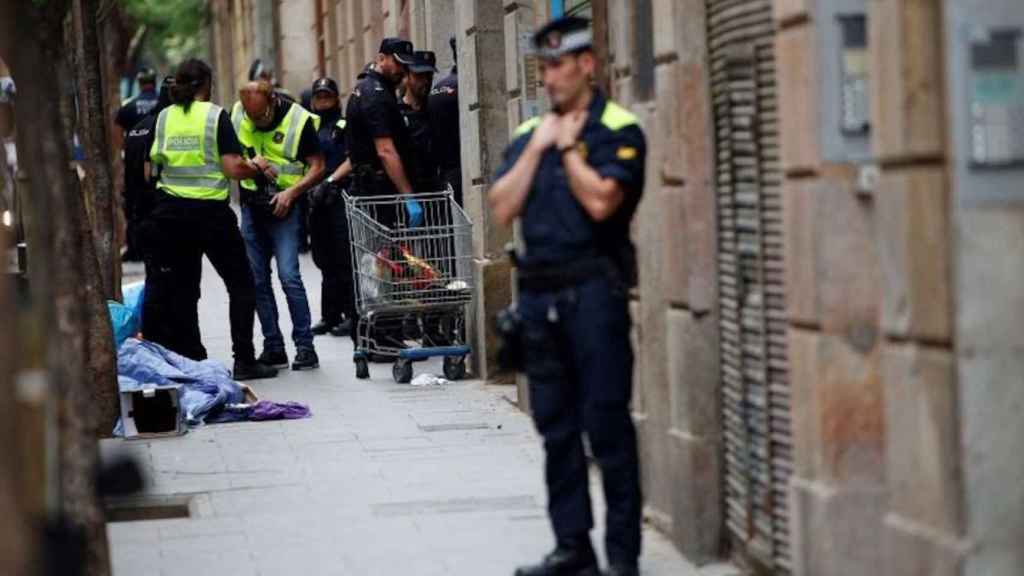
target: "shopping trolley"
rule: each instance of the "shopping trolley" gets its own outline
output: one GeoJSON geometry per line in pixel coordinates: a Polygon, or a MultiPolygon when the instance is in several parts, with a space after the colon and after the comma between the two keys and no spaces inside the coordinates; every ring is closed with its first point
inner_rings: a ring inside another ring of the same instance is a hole
{"type": "Polygon", "coordinates": [[[464,343],[466,310],[473,295],[472,224],[464,210],[456,203],[450,187],[446,191],[396,196],[344,196],[349,224],[357,318],[354,359],[357,379],[369,378],[369,360],[381,357],[393,361],[393,378],[400,383],[411,382],[414,361],[443,356],[444,376],[451,380],[462,379],[466,373],[466,357],[472,349],[464,343]],[[409,211],[417,204],[419,211],[409,211]]]}

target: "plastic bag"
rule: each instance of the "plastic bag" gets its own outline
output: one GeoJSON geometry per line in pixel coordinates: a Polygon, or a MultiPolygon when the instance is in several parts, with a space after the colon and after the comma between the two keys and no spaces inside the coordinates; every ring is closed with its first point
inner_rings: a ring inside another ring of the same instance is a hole
{"type": "Polygon", "coordinates": [[[135,336],[138,332],[139,327],[138,320],[131,310],[126,306],[116,301],[110,300],[108,303],[108,308],[111,319],[114,337],[115,349],[119,349],[124,342],[129,338],[135,336]]]}
{"type": "Polygon", "coordinates": [[[140,330],[142,325],[144,297],[145,293],[145,282],[135,282],[124,287],[122,291],[123,299],[122,297],[123,304],[135,315],[140,330]]]}

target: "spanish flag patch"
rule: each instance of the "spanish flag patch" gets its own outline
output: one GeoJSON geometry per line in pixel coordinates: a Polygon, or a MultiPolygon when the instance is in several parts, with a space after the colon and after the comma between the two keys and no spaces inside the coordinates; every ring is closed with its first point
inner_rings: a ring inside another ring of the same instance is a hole
{"type": "Polygon", "coordinates": [[[638,152],[635,147],[627,146],[622,146],[624,147],[619,147],[616,154],[618,159],[625,160],[631,160],[636,158],[638,152]]]}

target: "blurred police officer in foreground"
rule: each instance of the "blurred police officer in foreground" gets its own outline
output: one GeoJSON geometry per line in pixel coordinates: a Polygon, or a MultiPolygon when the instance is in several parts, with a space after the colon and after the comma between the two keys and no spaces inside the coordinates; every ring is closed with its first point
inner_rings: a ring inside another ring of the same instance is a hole
{"type": "Polygon", "coordinates": [[[139,238],[139,227],[154,203],[155,187],[146,177],[145,168],[153,141],[153,135],[157,117],[161,111],[170,105],[170,89],[174,81],[174,76],[166,76],[161,85],[156,106],[126,133],[123,146],[124,164],[124,210],[126,222],[126,249],[121,258],[126,261],[139,261],[143,258],[139,238]]]}
{"type": "Polygon", "coordinates": [[[414,190],[418,192],[432,192],[442,189],[437,165],[434,159],[430,121],[427,108],[434,73],[436,73],[436,55],[430,51],[416,51],[403,84],[404,89],[400,107],[409,135],[409,139],[412,152],[412,168],[410,176],[414,190]]]}
{"type": "MultiPolygon", "coordinates": [[[[460,206],[463,204],[460,141],[460,127],[458,101],[458,78],[457,65],[452,67],[450,73],[436,83],[428,100],[432,145],[434,160],[438,167],[443,185],[451,186],[456,201],[460,206]]],[[[457,55],[455,38],[451,37],[449,42],[453,55],[457,62],[457,55]]]]}
{"type": "Polygon", "coordinates": [[[489,197],[493,217],[505,226],[520,217],[525,250],[518,255],[520,338],[535,423],[544,440],[550,515],[558,547],[538,565],[522,568],[515,573],[524,576],[597,574],[597,563],[589,536],[593,522],[582,436],[585,432],[601,472],[607,505],[606,547],[611,575],[636,574],[641,544],[641,503],[636,436],[629,409],[633,363],[627,293],[635,278],[635,256],[628,231],[644,185],[645,139],[635,117],[591,86],[596,65],[588,20],[571,17],[551,21],[536,34],[533,40],[542,62],[542,78],[554,110],[517,128],[489,197]]]}
{"type": "Polygon", "coordinates": [[[337,336],[349,335],[355,306],[352,283],[351,254],[348,225],[342,193],[348,182],[347,175],[352,164],[347,161],[347,150],[345,140],[346,119],[342,117],[337,83],[332,78],[324,77],[316,80],[312,85],[311,106],[321,120],[318,136],[325,159],[325,172],[328,176],[310,192],[311,205],[310,224],[313,261],[322,272],[321,320],[311,328],[314,335],[331,334],[337,336]]]}
{"type": "Polygon", "coordinates": [[[257,311],[264,337],[264,349],[259,359],[262,364],[281,368],[289,366],[284,339],[278,324],[278,310],[272,287],[270,262],[274,260],[292,321],[292,333],[296,354],[291,366],[294,371],[319,368],[319,360],[314,348],[310,310],[299,264],[299,233],[301,214],[296,206],[298,199],[323,178],[324,160],[317,135],[319,118],[295,103],[278,96],[269,82],[261,80],[245,85],[232,111],[232,120],[240,142],[249,156],[266,158],[272,173],[242,181],[242,231],[256,287],[257,311]]]}
{"type": "Polygon", "coordinates": [[[158,114],[150,157],[150,172],[157,177],[156,204],[145,223],[144,242],[148,273],[143,318],[143,336],[195,360],[206,359],[206,351],[201,344],[197,309],[200,292],[201,259],[205,254],[225,283],[229,296],[231,335],[235,360],[233,377],[238,380],[273,377],[278,370],[257,363],[253,342],[256,299],[253,279],[235,214],[229,204],[229,179],[251,178],[269,169],[267,162],[259,158],[246,161],[226,111],[209,102],[212,89],[212,71],[206,62],[189,58],[178,67],[170,97],[173,104],[158,114]]]}
{"type": "Polygon", "coordinates": [[[123,104],[117,113],[115,121],[124,133],[129,131],[146,116],[151,113],[158,103],[158,97],[156,81],[156,72],[148,68],[143,68],[137,73],[136,78],[140,89],[140,93],[123,104]]]}

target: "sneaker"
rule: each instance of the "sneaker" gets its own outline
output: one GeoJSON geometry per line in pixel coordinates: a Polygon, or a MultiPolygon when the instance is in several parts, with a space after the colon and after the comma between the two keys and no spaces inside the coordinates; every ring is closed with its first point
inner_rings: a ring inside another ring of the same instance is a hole
{"type": "Polygon", "coordinates": [[[321,321],[311,327],[311,331],[314,335],[319,336],[327,334],[332,332],[339,325],[336,323],[329,322],[325,320],[321,320],[321,321]]]}
{"type": "Polygon", "coordinates": [[[251,380],[272,378],[277,376],[278,372],[277,368],[265,365],[257,361],[236,361],[234,362],[233,377],[236,381],[242,381],[251,380]]]}
{"type": "Polygon", "coordinates": [[[289,362],[286,352],[282,350],[278,351],[264,350],[257,360],[258,363],[275,368],[279,369],[288,368],[289,362]]]}
{"type": "Polygon", "coordinates": [[[292,370],[296,371],[309,370],[319,368],[319,360],[315,351],[311,349],[301,349],[297,351],[292,367],[292,370]]]}

